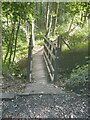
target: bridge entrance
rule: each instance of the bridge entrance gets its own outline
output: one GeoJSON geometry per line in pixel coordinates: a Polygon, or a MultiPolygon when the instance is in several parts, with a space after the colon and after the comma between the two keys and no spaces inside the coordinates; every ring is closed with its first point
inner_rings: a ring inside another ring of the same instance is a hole
{"type": "Polygon", "coordinates": [[[32,57],[33,55],[32,56],[33,44],[31,37],[32,38],[31,36],[30,38],[28,50],[28,60],[27,75],[27,79],[31,82],[35,77],[35,79],[39,79],[39,81],[42,77],[43,78],[47,79],[46,69],[46,67],[51,81],[53,81],[53,82],[57,80],[57,76],[58,70],[59,59],[61,48],[61,37],[59,36],[54,42],[49,40],[48,38],[44,37],[44,48],[39,51],[39,53],[35,54],[34,57],[32,57]],[[43,60],[44,57],[44,62],[43,60]]]}

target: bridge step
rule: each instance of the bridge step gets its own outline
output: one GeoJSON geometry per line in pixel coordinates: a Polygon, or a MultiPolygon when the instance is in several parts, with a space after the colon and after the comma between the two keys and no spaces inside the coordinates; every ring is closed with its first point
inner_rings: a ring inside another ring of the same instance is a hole
{"type": "Polygon", "coordinates": [[[0,99],[11,99],[15,98],[16,94],[12,93],[0,93],[0,99]]]}

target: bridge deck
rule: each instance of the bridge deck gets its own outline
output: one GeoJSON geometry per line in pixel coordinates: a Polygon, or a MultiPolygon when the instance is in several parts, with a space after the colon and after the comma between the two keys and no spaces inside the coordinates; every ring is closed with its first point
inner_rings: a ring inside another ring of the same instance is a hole
{"type": "Polygon", "coordinates": [[[50,79],[48,76],[48,75],[45,64],[43,58],[43,50],[34,55],[33,60],[33,65],[32,74],[34,81],[41,83],[44,82],[42,83],[47,84],[48,81],[46,81],[50,79]]]}
{"type": "Polygon", "coordinates": [[[28,84],[27,85],[25,91],[25,93],[46,93],[44,94],[51,93],[60,93],[61,91],[61,89],[60,88],[56,88],[56,86],[53,86],[55,85],[51,83],[50,80],[46,67],[43,56],[43,50],[40,51],[34,55],[33,60],[33,66],[32,73],[33,81],[35,82],[28,84]]]}

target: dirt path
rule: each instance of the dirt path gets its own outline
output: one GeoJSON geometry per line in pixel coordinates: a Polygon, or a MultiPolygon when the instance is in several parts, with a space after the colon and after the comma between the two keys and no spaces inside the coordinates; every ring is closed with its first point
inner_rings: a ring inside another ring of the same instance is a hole
{"type": "Polygon", "coordinates": [[[88,110],[88,98],[86,97],[80,96],[73,94],[37,94],[35,95],[31,94],[29,95],[21,96],[17,96],[13,99],[7,100],[3,100],[2,115],[3,118],[83,118],[81,119],[85,120],[86,117],[87,119],[89,115],[88,110]]]}

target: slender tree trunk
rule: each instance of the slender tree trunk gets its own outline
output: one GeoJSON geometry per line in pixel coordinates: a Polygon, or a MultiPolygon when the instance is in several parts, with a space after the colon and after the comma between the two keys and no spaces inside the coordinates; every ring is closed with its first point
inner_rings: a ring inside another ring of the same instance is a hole
{"type": "Polygon", "coordinates": [[[9,63],[11,63],[11,59],[13,52],[13,44],[14,38],[15,26],[15,20],[13,24],[12,22],[12,28],[11,39],[10,50],[9,63]]]}
{"type": "Polygon", "coordinates": [[[52,19],[52,34],[54,34],[55,25],[55,21],[56,17],[54,14],[56,14],[56,3],[52,3],[51,5],[51,9],[52,19]]]}
{"type": "MultiPolygon", "coordinates": [[[[8,44],[8,36],[6,36],[7,38],[7,42],[6,40],[7,46],[7,51],[4,59],[4,63],[5,63],[8,56],[10,47],[11,41],[10,39],[8,44]]],[[[8,23],[8,14],[7,16],[7,30],[9,26],[8,23]]]]}
{"type": "Polygon", "coordinates": [[[66,43],[66,42],[62,37],[62,41],[64,42],[64,45],[65,43],[67,47],[71,50],[70,46],[66,43]]]}
{"type": "Polygon", "coordinates": [[[50,35],[52,23],[52,20],[53,16],[51,15],[49,28],[48,29],[48,35],[50,35]]]}
{"type": "Polygon", "coordinates": [[[7,52],[4,59],[4,63],[5,63],[9,53],[10,44],[10,40],[8,45],[7,43],[7,52]]]}
{"type": "Polygon", "coordinates": [[[40,27],[42,31],[43,29],[43,20],[44,22],[43,17],[43,13],[42,2],[40,2],[40,17],[43,18],[39,20],[40,22],[40,27]]]}
{"type": "Polygon", "coordinates": [[[19,16],[19,20],[16,33],[15,44],[14,52],[13,61],[13,63],[16,55],[17,42],[18,34],[20,26],[20,18],[19,16]]]}
{"type": "Polygon", "coordinates": [[[49,11],[50,13],[49,8],[49,3],[47,1],[46,12],[46,37],[48,37],[48,33],[49,21],[49,11]]]}
{"type": "Polygon", "coordinates": [[[26,39],[29,44],[29,25],[28,21],[26,21],[25,26],[26,39]]]}
{"type": "Polygon", "coordinates": [[[35,40],[34,29],[34,20],[32,20],[32,38],[33,46],[35,46],[35,40]]]}
{"type": "Polygon", "coordinates": [[[70,31],[73,24],[74,18],[72,18],[68,31],[69,32],[70,31]]]}
{"type": "Polygon", "coordinates": [[[53,32],[55,35],[55,31],[57,24],[58,20],[59,8],[59,3],[55,3],[57,4],[56,11],[56,16],[55,23],[55,27],[53,32]]]}

